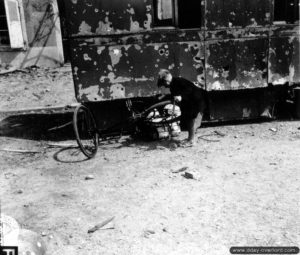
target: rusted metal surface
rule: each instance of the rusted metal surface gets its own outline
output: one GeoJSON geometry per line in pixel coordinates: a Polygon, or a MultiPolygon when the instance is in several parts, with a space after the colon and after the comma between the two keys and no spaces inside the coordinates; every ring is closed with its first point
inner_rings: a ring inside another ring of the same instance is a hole
{"type": "Polygon", "coordinates": [[[176,76],[182,76],[196,83],[200,84],[209,91],[219,90],[224,91],[247,89],[264,88],[269,84],[300,83],[299,68],[299,31],[299,25],[281,26],[273,26],[273,0],[227,0],[201,1],[201,28],[191,30],[175,29],[158,29],[153,22],[154,16],[152,0],[137,1],[133,0],[65,0],[69,32],[71,39],[71,55],[76,94],[78,101],[101,101],[122,98],[151,96],[160,92],[156,86],[157,72],[162,68],[167,68],[176,76]]]}
{"type": "Polygon", "coordinates": [[[161,68],[166,68],[172,71],[176,75],[181,75],[199,83],[204,84],[204,44],[201,38],[205,38],[203,34],[194,32],[179,34],[166,32],[165,34],[159,33],[146,34],[137,36],[127,36],[123,38],[91,38],[74,40],[71,46],[72,50],[71,56],[73,63],[73,70],[77,99],[80,101],[99,101],[107,99],[115,99],[129,97],[139,97],[150,96],[158,93],[156,84],[157,74],[161,68]]]}
{"type": "Polygon", "coordinates": [[[206,86],[207,90],[231,90],[255,88],[267,86],[267,62],[268,40],[268,30],[264,28],[257,29],[253,28],[248,28],[246,29],[232,29],[211,31],[208,33],[205,41],[206,47],[205,51],[206,55],[206,86]]]}
{"type": "Polygon", "coordinates": [[[264,26],[270,24],[271,18],[271,1],[267,0],[253,0],[249,1],[241,0],[212,0],[214,1],[206,0],[206,15],[205,19],[206,21],[205,25],[208,30],[215,29],[237,27],[244,27],[248,26],[253,27],[264,26]]]}
{"type": "Polygon", "coordinates": [[[268,82],[274,85],[278,85],[286,83],[292,84],[295,83],[299,83],[300,79],[299,49],[300,42],[299,41],[299,26],[290,26],[285,26],[273,27],[270,32],[269,62],[269,67],[268,82]]]}
{"type": "Polygon", "coordinates": [[[267,56],[268,40],[263,38],[261,39],[245,39],[213,41],[207,43],[206,52],[206,80],[207,90],[231,90],[263,87],[267,86],[267,56]]]}
{"type": "Polygon", "coordinates": [[[69,25],[69,34],[74,35],[117,34],[129,32],[135,32],[147,30],[151,29],[152,17],[152,0],[146,0],[141,1],[131,0],[122,1],[118,0],[101,1],[93,0],[65,0],[65,4],[67,12],[67,18],[70,20],[69,25]]]}

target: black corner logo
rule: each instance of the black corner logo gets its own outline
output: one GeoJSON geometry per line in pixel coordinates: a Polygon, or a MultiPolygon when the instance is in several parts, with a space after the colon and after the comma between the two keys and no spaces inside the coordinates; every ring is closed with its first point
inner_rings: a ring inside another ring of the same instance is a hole
{"type": "Polygon", "coordinates": [[[0,246],[0,255],[18,255],[18,247],[8,246],[0,246]]]}

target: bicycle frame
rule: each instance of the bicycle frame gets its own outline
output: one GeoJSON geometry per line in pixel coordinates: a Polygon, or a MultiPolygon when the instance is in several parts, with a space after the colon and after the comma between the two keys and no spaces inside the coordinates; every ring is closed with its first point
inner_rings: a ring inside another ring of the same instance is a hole
{"type": "MultiPolygon", "coordinates": [[[[171,101],[165,101],[157,103],[149,107],[141,112],[136,112],[136,111],[131,100],[127,98],[126,102],[126,106],[131,116],[124,121],[122,121],[104,129],[99,129],[96,125],[95,119],[91,111],[84,105],[80,105],[75,109],[73,119],[73,125],[76,137],[77,142],[80,148],[85,155],[89,158],[94,157],[97,151],[99,143],[104,141],[120,139],[123,135],[128,134],[132,134],[136,131],[136,127],[137,123],[147,117],[148,114],[153,110],[171,103],[171,101]],[[79,112],[83,114],[82,119],[79,115],[79,112]],[[80,127],[83,126],[84,128],[80,127]]],[[[171,118],[164,118],[156,125],[164,124],[168,125],[179,120],[179,117],[174,118],[174,113],[171,118]]],[[[173,112],[175,105],[174,103],[173,112]]]]}

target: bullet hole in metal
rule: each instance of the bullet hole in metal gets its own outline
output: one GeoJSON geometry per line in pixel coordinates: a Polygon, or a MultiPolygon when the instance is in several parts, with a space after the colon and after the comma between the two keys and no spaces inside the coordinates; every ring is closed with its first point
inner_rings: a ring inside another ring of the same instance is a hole
{"type": "Polygon", "coordinates": [[[160,49],[159,51],[159,55],[164,55],[165,54],[165,50],[164,49],[160,49]]]}

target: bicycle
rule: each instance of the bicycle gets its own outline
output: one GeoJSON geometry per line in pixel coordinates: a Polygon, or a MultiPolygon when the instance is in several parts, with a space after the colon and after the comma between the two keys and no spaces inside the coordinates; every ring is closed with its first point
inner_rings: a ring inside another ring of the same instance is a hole
{"type": "MultiPolygon", "coordinates": [[[[78,105],[75,110],[73,116],[73,128],[75,133],[77,144],[84,155],[89,158],[93,158],[97,153],[100,142],[117,137],[121,137],[125,133],[130,133],[134,135],[140,132],[143,127],[143,125],[147,127],[147,122],[149,127],[165,126],[167,129],[168,135],[170,135],[172,124],[178,121],[180,116],[174,114],[176,105],[169,100],[157,103],[147,108],[141,112],[137,112],[134,108],[131,99],[126,99],[126,106],[131,116],[126,120],[113,125],[104,129],[98,129],[94,116],[88,107],[83,104],[78,105]],[[171,116],[165,116],[161,114],[166,105],[170,105],[173,104],[171,116]],[[162,117],[157,118],[158,113],[162,117]]],[[[155,140],[161,137],[158,131],[153,133],[151,138],[155,140]]]]}

